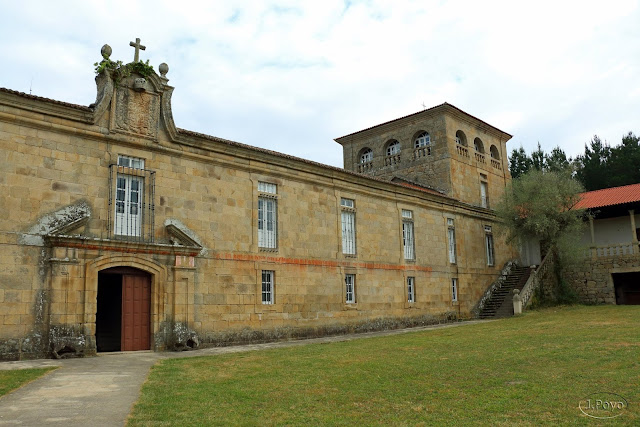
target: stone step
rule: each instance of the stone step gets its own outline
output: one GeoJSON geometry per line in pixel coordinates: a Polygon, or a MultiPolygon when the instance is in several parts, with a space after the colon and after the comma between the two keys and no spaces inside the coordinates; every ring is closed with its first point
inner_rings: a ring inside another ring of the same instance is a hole
{"type": "Polygon", "coordinates": [[[494,291],[489,299],[485,304],[482,311],[479,316],[481,318],[489,318],[508,317],[513,315],[513,307],[512,303],[513,289],[522,289],[532,271],[528,268],[514,268],[508,276],[506,277],[502,287],[494,291]]]}

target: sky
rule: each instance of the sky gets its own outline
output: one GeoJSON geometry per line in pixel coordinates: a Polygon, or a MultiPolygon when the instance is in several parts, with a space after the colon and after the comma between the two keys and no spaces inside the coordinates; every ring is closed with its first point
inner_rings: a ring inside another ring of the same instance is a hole
{"type": "Polygon", "coordinates": [[[559,0],[551,1],[355,1],[249,1],[78,1],[0,0],[0,87],[86,106],[96,99],[94,63],[102,59],[99,51],[105,42],[113,48],[112,60],[133,61],[134,50],[128,43],[138,37],[146,48],[139,56],[157,69],[160,62],[169,64],[169,84],[175,87],[172,99],[173,118],[178,127],[341,167],[343,149],[332,139],[447,102],[514,136],[508,144],[509,150],[522,146],[529,154],[539,144],[547,152],[559,145],[570,157],[584,152],[584,146],[596,134],[613,146],[629,131],[640,134],[640,0],[580,1],[559,0]]]}

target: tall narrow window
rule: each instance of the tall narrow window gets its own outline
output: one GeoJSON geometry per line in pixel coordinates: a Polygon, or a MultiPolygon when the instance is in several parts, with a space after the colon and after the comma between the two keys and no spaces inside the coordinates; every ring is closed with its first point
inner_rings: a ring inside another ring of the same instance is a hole
{"type": "Polygon", "coordinates": [[[355,294],[355,274],[345,274],[345,303],[356,303],[355,294]]]}
{"type": "Polygon", "coordinates": [[[452,278],[451,283],[451,290],[452,302],[457,302],[458,298],[458,285],[457,278],[452,278]]]}
{"type": "Polygon", "coordinates": [[[275,184],[259,182],[258,187],[259,194],[258,201],[258,247],[268,249],[277,249],[277,188],[275,184]]]}
{"type": "Polygon", "coordinates": [[[274,271],[266,270],[262,270],[262,304],[274,304],[274,271]]]}
{"type": "Polygon", "coordinates": [[[413,277],[407,277],[407,296],[408,302],[412,303],[415,302],[415,278],[413,277]]]}
{"type": "Polygon", "coordinates": [[[485,208],[489,208],[488,188],[488,184],[486,181],[486,175],[482,174],[481,175],[480,189],[481,195],[481,206],[485,208]]]}
{"type": "Polygon", "coordinates": [[[402,210],[402,216],[403,220],[402,225],[403,238],[404,256],[405,260],[415,260],[414,230],[414,226],[413,222],[412,211],[406,210],[402,210]]]}
{"type": "Polygon", "coordinates": [[[494,256],[494,244],[491,226],[484,226],[485,234],[485,246],[487,257],[487,266],[493,266],[495,261],[494,256]]]}
{"type": "Polygon", "coordinates": [[[455,234],[455,230],[454,219],[449,218],[447,219],[448,227],[448,247],[449,261],[452,265],[456,263],[456,249],[455,234]]]}
{"type": "Polygon", "coordinates": [[[142,207],[144,183],[144,176],[141,172],[144,168],[144,160],[142,159],[125,156],[118,156],[118,171],[116,179],[115,206],[115,224],[114,234],[124,236],[140,236],[142,224],[142,207]]]}
{"type": "Polygon", "coordinates": [[[342,241],[342,250],[344,255],[355,255],[356,251],[355,217],[354,200],[350,199],[342,198],[341,203],[342,241]]]}

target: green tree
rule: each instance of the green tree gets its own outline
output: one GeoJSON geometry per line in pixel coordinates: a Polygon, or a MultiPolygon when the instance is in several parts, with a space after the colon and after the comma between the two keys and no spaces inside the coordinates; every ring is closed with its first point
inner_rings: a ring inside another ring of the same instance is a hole
{"type": "Polygon", "coordinates": [[[562,277],[563,268],[574,258],[584,226],[584,211],[574,208],[584,188],[566,173],[546,172],[533,169],[527,173],[513,180],[506,190],[503,199],[496,205],[496,213],[502,223],[501,229],[507,236],[507,241],[514,242],[533,240],[540,241],[547,253],[552,253],[555,259],[555,269],[557,285],[555,292],[556,300],[561,303],[571,302],[575,297],[562,277]]]}
{"type": "Polygon", "coordinates": [[[576,178],[580,181],[587,191],[591,191],[599,189],[611,187],[610,176],[611,178],[611,172],[607,167],[611,157],[611,150],[609,146],[601,141],[599,137],[595,134],[589,145],[585,145],[585,153],[576,157],[576,178]]]}
{"type": "Polygon", "coordinates": [[[571,158],[568,159],[565,152],[558,146],[553,149],[549,155],[545,155],[545,171],[560,173],[570,173],[571,169],[571,158]]]}
{"type": "Polygon", "coordinates": [[[542,171],[545,169],[545,158],[546,156],[544,152],[541,148],[541,146],[539,142],[538,142],[537,146],[537,150],[532,152],[531,157],[532,162],[532,166],[535,170],[542,171]]]}
{"type": "Polygon", "coordinates": [[[528,172],[531,167],[532,163],[531,158],[527,154],[522,146],[518,149],[513,149],[510,158],[510,173],[514,179],[528,172]]]}
{"type": "Polygon", "coordinates": [[[608,162],[609,176],[609,182],[610,186],[621,186],[640,182],[640,137],[639,137],[630,132],[623,137],[621,145],[611,148],[610,154],[610,158],[608,162]]]}

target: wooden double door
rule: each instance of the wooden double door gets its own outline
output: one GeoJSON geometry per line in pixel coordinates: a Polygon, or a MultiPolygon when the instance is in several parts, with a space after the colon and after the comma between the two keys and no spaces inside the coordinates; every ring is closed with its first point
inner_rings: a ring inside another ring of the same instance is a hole
{"type": "Polygon", "coordinates": [[[151,276],[141,271],[128,268],[112,268],[99,273],[96,321],[96,343],[98,352],[149,350],[150,346],[150,339],[151,331],[150,324],[151,276]]]}

